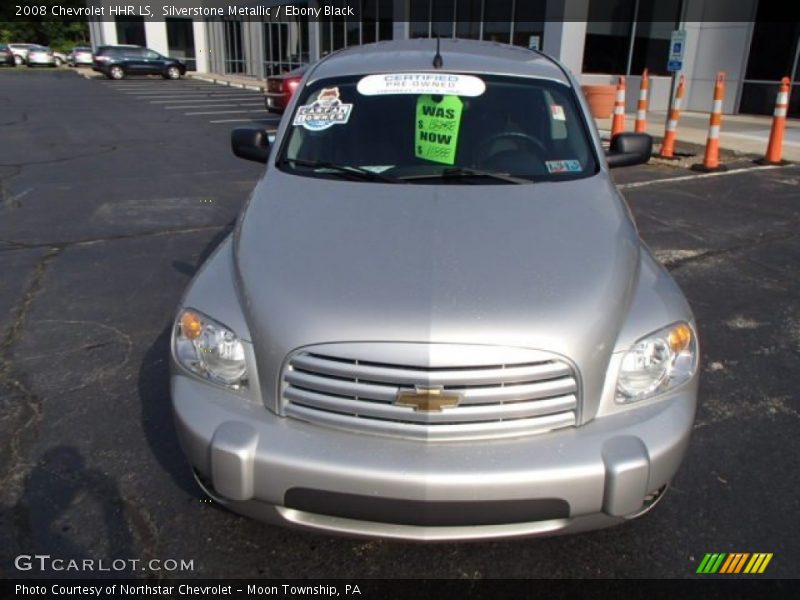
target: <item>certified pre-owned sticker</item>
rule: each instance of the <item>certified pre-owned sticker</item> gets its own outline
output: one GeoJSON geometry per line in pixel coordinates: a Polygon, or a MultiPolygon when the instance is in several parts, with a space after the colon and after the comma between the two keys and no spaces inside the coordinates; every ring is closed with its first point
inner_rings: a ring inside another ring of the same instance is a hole
{"type": "Polygon", "coordinates": [[[368,96],[402,94],[445,95],[473,97],[482,95],[486,88],[484,81],[477,77],[470,75],[451,74],[450,73],[399,73],[370,75],[364,77],[358,82],[357,89],[360,94],[368,96]]]}
{"type": "Polygon", "coordinates": [[[557,173],[580,172],[582,169],[580,162],[577,160],[552,160],[544,162],[549,173],[557,173]]]}
{"type": "Polygon", "coordinates": [[[352,110],[352,104],[345,104],[340,101],[338,87],[323,88],[319,93],[316,99],[310,104],[298,107],[293,123],[294,126],[301,126],[308,130],[315,131],[324,130],[336,124],[347,124],[352,110]]]}

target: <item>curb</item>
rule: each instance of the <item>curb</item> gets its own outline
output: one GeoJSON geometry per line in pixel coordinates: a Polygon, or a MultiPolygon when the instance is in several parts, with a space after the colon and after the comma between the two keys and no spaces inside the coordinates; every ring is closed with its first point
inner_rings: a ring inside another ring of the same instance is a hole
{"type": "Polygon", "coordinates": [[[195,79],[228,87],[231,87],[239,89],[246,89],[252,91],[256,91],[260,92],[264,90],[266,86],[232,82],[224,79],[219,79],[214,77],[210,77],[206,75],[188,75],[189,78],[195,79]]]}

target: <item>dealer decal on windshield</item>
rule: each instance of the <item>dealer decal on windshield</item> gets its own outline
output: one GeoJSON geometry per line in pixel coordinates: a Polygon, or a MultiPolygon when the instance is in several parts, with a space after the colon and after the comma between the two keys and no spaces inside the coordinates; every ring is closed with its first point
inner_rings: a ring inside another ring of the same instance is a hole
{"type": "Polygon", "coordinates": [[[581,163],[577,160],[552,160],[544,162],[549,173],[554,174],[559,173],[578,172],[582,171],[581,163]]]}
{"type": "Polygon", "coordinates": [[[324,130],[334,125],[348,123],[353,104],[343,104],[339,98],[339,87],[321,89],[316,99],[310,104],[298,107],[293,123],[294,126],[301,126],[310,131],[317,131],[324,130]]]}
{"type": "Polygon", "coordinates": [[[463,104],[460,98],[456,96],[437,96],[423,95],[417,99],[416,112],[415,157],[431,161],[451,165],[455,162],[463,104]]]}
{"type": "Polygon", "coordinates": [[[475,76],[443,73],[402,73],[369,75],[362,78],[357,85],[357,89],[360,94],[367,96],[372,96],[398,94],[444,94],[454,96],[476,97],[484,93],[486,87],[484,81],[475,76]]]}

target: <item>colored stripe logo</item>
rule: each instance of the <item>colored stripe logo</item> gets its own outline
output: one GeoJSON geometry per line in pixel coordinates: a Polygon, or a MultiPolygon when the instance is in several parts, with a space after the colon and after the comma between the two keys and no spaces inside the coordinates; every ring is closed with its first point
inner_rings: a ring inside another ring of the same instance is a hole
{"type": "Polygon", "coordinates": [[[767,566],[773,557],[773,553],[706,553],[695,573],[700,574],[760,574],[765,572],[767,566]]]}

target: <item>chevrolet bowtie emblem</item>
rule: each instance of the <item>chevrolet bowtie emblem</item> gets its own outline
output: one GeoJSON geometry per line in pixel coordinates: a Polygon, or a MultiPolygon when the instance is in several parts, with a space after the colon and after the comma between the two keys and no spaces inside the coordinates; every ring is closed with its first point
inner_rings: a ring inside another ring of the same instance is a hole
{"type": "Polygon", "coordinates": [[[451,408],[457,406],[461,399],[461,395],[453,392],[446,392],[440,388],[428,388],[416,387],[414,390],[404,389],[399,390],[394,404],[400,406],[411,406],[415,411],[422,412],[441,412],[443,408],[451,408]]]}

